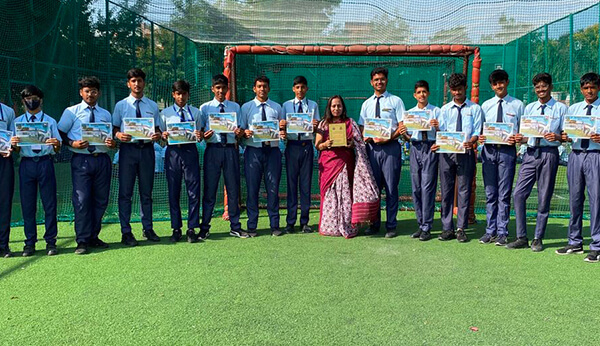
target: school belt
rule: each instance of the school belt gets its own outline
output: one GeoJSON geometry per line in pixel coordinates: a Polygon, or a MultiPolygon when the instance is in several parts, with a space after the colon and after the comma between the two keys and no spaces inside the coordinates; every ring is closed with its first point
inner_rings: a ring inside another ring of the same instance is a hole
{"type": "Polygon", "coordinates": [[[410,143],[413,144],[426,144],[431,145],[435,143],[435,141],[429,140],[423,141],[425,140],[411,140],[410,143]]]}
{"type": "Polygon", "coordinates": [[[235,148],[236,144],[232,143],[222,143],[218,142],[220,143],[206,143],[208,149],[209,148],[235,148]]]}
{"type": "Polygon", "coordinates": [[[138,141],[134,141],[134,142],[125,143],[121,143],[121,145],[130,146],[137,147],[135,148],[140,148],[153,147],[153,143],[151,142],[138,141]]]}
{"type": "Polygon", "coordinates": [[[507,148],[511,148],[516,150],[516,147],[514,145],[510,145],[494,144],[485,144],[485,146],[494,148],[500,150],[498,149],[507,148]]]}
{"type": "Polygon", "coordinates": [[[187,143],[183,144],[177,144],[169,145],[168,144],[167,149],[172,149],[170,150],[177,148],[186,149],[190,150],[188,149],[196,148],[196,144],[192,143],[187,143]]]}
{"type": "Polygon", "coordinates": [[[104,152],[96,153],[91,153],[87,154],[83,153],[77,153],[73,152],[73,157],[79,156],[92,157],[98,157],[102,155],[108,155],[108,154],[104,152]]]}
{"type": "Polygon", "coordinates": [[[531,153],[535,152],[537,148],[538,149],[543,152],[552,151],[558,151],[558,147],[556,146],[538,146],[540,147],[530,146],[532,147],[527,147],[527,151],[531,153]]]}
{"type": "Polygon", "coordinates": [[[22,157],[22,160],[29,161],[38,162],[42,161],[49,160],[51,159],[51,155],[46,155],[42,156],[24,157],[22,157]]]}
{"type": "Polygon", "coordinates": [[[287,143],[288,145],[301,146],[311,146],[312,144],[312,140],[288,140],[287,143]]]}
{"type": "Polygon", "coordinates": [[[573,152],[578,153],[596,153],[600,152],[600,150],[592,150],[584,149],[586,150],[582,149],[572,149],[573,152]]]}

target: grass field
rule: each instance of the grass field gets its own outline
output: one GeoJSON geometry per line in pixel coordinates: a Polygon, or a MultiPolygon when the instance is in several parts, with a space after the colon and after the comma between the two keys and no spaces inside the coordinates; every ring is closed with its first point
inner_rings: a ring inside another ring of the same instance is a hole
{"type": "MultiPolygon", "coordinates": [[[[143,241],[137,248],[122,248],[118,224],[106,225],[101,238],[111,243],[111,248],[84,256],[75,256],[72,224],[59,224],[59,257],[46,257],[40,250],[35,257],[0,259],[0,345],[40,344],[57,345],[75,344],[94,345],[252,344],[371,345],[398,344],[591,344],[600,341],[596,328],[600,322],[597,300],[600,266],[583,262],[584,255],[558,256],[552,252],[565,243],[566,220],[551,219],[544,252],[509,250],[476,242],[484,230],[483,220],[469,234],[471,242],[464,244],[434,240],[423,243],[408,237],[416,226],[412,212],[400,212],[398,229],[401,235],[391,240],[378,236],[349,239],[323,237],[316,234],[295,234],[274,238],[265,229],[257,239],[236,239],[227,235],[228,225],[215,217],[210,240],[196,244],[169,244],[169,223],[156,223],[155,228],[164,241],[156,244],[143,241]]],[[[12,229],[12,249],[19,252],[22,247],[22,227],[12,229]]],[[[266,229],[268,221],[263,211],[259,224],[266,229]]],[[[140,224],[135,224],[135,235],[141,240],[140,224]]],[[[313,210],[312,220],[318,220],[318,213],[313,210]]]]}

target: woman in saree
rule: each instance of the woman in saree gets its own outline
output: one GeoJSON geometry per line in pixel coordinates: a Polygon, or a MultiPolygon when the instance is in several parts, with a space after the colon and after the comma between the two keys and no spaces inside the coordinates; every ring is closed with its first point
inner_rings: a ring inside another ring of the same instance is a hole
{"type": "Polygon", "coordinates": [[[377,221],[377,210],[379,206],[379,193],[368,160],[365,146],[361,133],[355,121],[348,117],[344,101],[341,96],[335,95],[328,100],[324,118],[318,125],[315,146],[320,153],[318,162],[319,166],[320,190],[321,197],[320,210],[319,234],[330,236],[343,236],[348,239],[358,235],[358,225],[365,223],[377,221]],[[329,124],[345,124],[346,134],[346,142],[340,145],[330,138],[329,124]]]}

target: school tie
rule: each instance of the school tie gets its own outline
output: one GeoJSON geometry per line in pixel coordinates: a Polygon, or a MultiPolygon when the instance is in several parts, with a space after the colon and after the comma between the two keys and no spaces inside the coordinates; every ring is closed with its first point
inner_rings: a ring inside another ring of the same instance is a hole
{"type": "MultiPolygon", "coordinates": [[[[587,150],[589,147],[589,139],[582,139],[581,142],[581,146],[582,150],[587,150]]],[[[587,108],[586,115],[591,115],[592,107],[594,106],[590,105],[587,105],[586,108],[587,108]]]]}
{"type": "MultiPolygon", "coordinates": [[[[33,114],[30,118],[30,122],[35,122],[36,120],[36,116],[34,115],[33,114]]],[[[33,152],[36,153],[36,154],[41,152],[41,149],[32,149],[33,152]]]]}
{"type": "MultiPolygon", "coordinates": [[[[220,136],[220,140],[222,144],[227,144],[227,138],[225,133],[221,133],[220,136]]],[[[225,113],[225,107],[223,103],[220,103],[219,106],[220,110],[218,111],[221,113],[225,113]]]]}
{"type": "Polygon", "coordinates": [[[140,104],[141,100],[135,100],[134,105],[135,103],[136,109],[136,118],[141,118],[142,116],[140,108],[140,104]]]}
{"type": "Polygon", "coordinates": [[[503,122],[503,109],[502,104],[503,100],[501,98],[498,102],[497,115],[496,122],[501,123],[503,122]]]}
{"type": "Polygon", "coordinates": [[[384,96],[377,96],[376,99],[375,116],[376,118],[380,118],[380,98],[384,96]]]}
{"type": "Polygon", "coordinates": [[[266,103],[261,103],[261,105],[260,105],[262,109],[261,112],[261,116],[262,114],[261,119],[262,121],[266,121],[267,120],[266,113],[266,103]]]}
{"type": "Polygon", "coordinates": [[[180,108],[180,122],[186,122],[186,118],[185,116],[184,109],[182,108],[180,108]]]}
{"type": "MultiPolygon", "coordinates": [[[[298,103],[298,108],[297,112],[299,113],[303,113],[302,104],[302,103],[300,100],[298,103]]],[[[298,140],[302,140],[302,134],[300,134],[302,133],[298,134],[298,140]]]]}
{"type": "MultiPolygon", "coordinates": [[[[535,140],[534,147],[535,145],[534,158],[536,158],[536,159],[540,157],[541,153],[540,145],[541,143],[541,137],[536,137],[535,140]]],[[[540,115],[545,115],[545,109],[547,106],[548,105],[544,104],[540,106],[541,110],[540,115]]]]}
{"type": "Polygon", "coordinates": [[[463,131],[462,122],[462,108],[466,107],[464,103],[463,105],[459,106],[458,105],[454,105],[455,108],[457,108],[457,117],[456,128],[456,132],[461,132],[463,131]]]}
{"type": "MultiPolygon", "coordinates": [[[[90,110],[90,114],[89,121],[90,123],[94,123],[95,121],[95,115],[94,113],[95,107],[88,107],[90,110]]],[[[88,152],[92,153],[96,151],[96,150],[95,146],[91,145],[89,145],[87,149],[88,151],[88,152]]]]}

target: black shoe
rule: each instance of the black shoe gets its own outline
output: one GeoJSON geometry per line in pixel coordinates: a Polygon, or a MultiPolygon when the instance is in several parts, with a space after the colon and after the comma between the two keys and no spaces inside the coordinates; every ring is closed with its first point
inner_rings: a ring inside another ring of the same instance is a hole
{"type": "Polygon", "coordinates": [[[202,241],[204,241],[209,237],[210,233],[208,230],[200,230],[199,234],[198,235],[198,239],[202,241]]]}
{"type": "Polygon", "coordinates": [[[22,256],[24,257],[28,257],[34,255],[35,251],[35,246],[24,245],[22,256]]]}
{"type": "Polygon", "coordinates": [[[598,251],[592,250],[584,259],[585,262],[594,263],[596,263],[600,261],[600,252],[598,251]]]}
{"type": "Polygon", "coordinates": [[[533,252],[539,252],[543,250],[543,244],[541,239],[534,239],[531,244],[531,248],[533,252]]]}
{"type": "Polygon", "coordinates": [[[480,243],[483,244],[488,244],[492,242],[493,240],[492,241],[493,236],[491,234],[485,233],[479,240],[480,243]]]}
{"type": "Polygon", "coordinates": [[[148,230],[144,230],[143,233],[143,237],[150,241],[155,242],[160,242],[160,237],[158,237],[154,230],[150,229],[148,230]]]}
{"type": "Polygon", "coordinates": [[[194,229],[188,229],[186,233],[188,243],[194,243],[198,242],[199,237],[198,236],[195,232],[194,229]]]}
{"type": "Polygon", "coordinates": [[[415,239],[418,238],[420,239],[420,237],[423,231],[419,229],[419,230],[413,233],[412,233],[410,237],[415,239]]]}
{"type": "Polygon", "coordinates": [[[230,230],[229,234],[232,236],[240,238],[248,238],[249,236],[247,233],[242,230],[230,230]]]}
{"type": "Polygon", "coordinates": [[[468,241],[468,238],[464,230],[459,228],[456,233],[456,237],[458,241],[463,243],[468,241]]]}
{"type": "Polygon", "coordinates": [[[507,249],[512,249],[527,248],[529,247],[528,238],[524,237],[520,238],[518,238],[514,241],[510,243],[509,242],[506,246],[507,249]]]}
{"type": "Polygon", "coordinates": [[[138,243],[134,236],[131,232],[126,233],[122,234],[122,238],[121,243],[131,247],[134,247],[138,245],[138,243]]]}
{"type": "Polygon", "coordinates": [[[11,253],[9,246],[0,248],[0,257],[4,258],[8,258],[13,256],[12,251],[11,253]]]}
{"type": "Polygon", "coordinates": [[[431,239],[432,237],[430,232],[428,231],[421,231],[420,233],[419,240],[422,241],[427,241],[431,239]]]}
{"type": "Polygon", "coordinates": [[[447,231],[443,231],[438,238],[439,240],[446,241],[454,239],[456,236],[454,231],[450,230],[445,230],[447,231]]]}
{"type": "Polygon", "coordinates": [[[583,247],[580,243],[580,245],[568,245],[562,248],[555,250],[555,253],[559,255],[579,254],[583,254],[584,252],[583,247]]]}
{"type": "Polygon", "coordinates": [[[311,227],[307,225],[301,225],[302,234],[303,233],[312,233],[313,231],[311,227]]]}
{"type": "Polygon", "coordinates": [[[57,248],[55,244],[48,244],[46,247],[46,251],[48,256],[54,256],[58,254],[58,252],[57,248]]]}
{"type": "Polygon", "coordinates": [[[397,234],[395,230],[388,230],[385,235],[385,238],[393,238],[397,236],[397,234]]]}
{"type": "Polygon", "coordinates": [[[372,226],[371,226],[365,230],[365,236],[369,236],[374,235],[379,233],[379,229],[377,229],[372,226]]]}
{"type": "Polygon", "coordinates": [[[271,231],[272,236],[279,236],[283,235],[283,232],[278,228],[272,228],[271,231]]]}
{"type": "Polygon", "coordinates": [[[82,242],[83,243],[78,243],[78,244],[74,252],[76,254],[80,255],[87,254],[88,252],[88,246],[87,244],[82,242]]]}
{"type": "Polygon", "coordinates": [[[182,237],[182,231],[179,229],[174,229],[170,238],[170,241],[173,242],[178,242],[182,237]]]}
{"type": "Polygon", "coordinates": [[[94,248],[109,248],[109,244],[106,243],[98,238],[94,239],[93,239],[88,242],[88,246],[94,248]]]}
{"type": "Polygon", "coordinates": [[[289,234],[294,233],[295,233],[294,225],[287,225],[284,230],[284,232],[289,234]]]}
{"type": "Polygon", "coordinates": [[[507,237],[505,235],[501,235],[499,236],[498,236],[495,242],[495,245],[498,246],[506,246],[508,242],[507,237]]]}
{"type": "Polygon", "coordinates": [[[246,232],[242,232],[243,236],[241,237],[249,238],[253,238],[258,236],[258,234],[255,229],[251,229],[246,232]]]}

